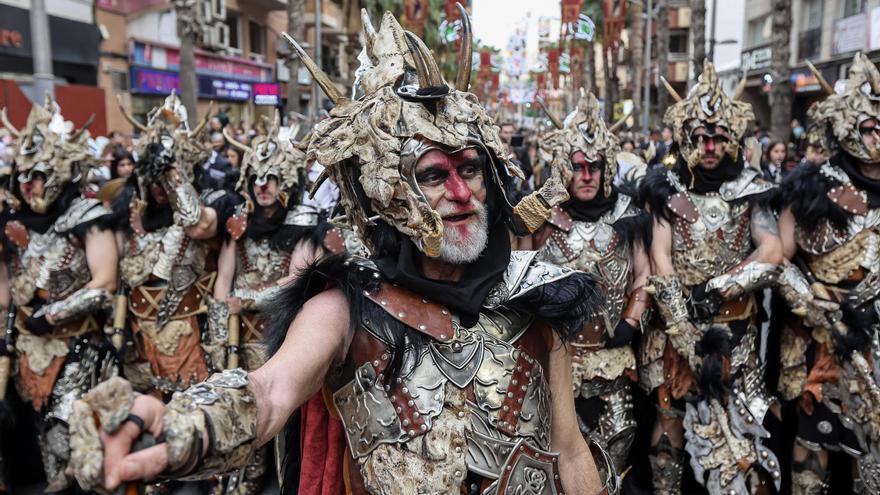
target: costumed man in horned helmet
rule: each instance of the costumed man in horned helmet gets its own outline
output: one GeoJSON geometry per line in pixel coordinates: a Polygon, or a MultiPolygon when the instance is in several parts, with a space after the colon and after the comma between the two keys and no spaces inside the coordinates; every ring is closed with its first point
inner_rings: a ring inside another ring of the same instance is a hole
{"type": "Polygon", "coordinates": [[[574,395],[583,433],[600,445],[609,454],[617,474],[624,472],[636,428],[630,386],[637,377],[635,354],[632,347],[633,337],[640,334],[649,317],[650,298],[644,288],[650,274],[650,265],[646,249],[652,226],[652,217],[637,206],[633,197],[612,184],[618,171],[619,143],[614,131],[617,125],[606,128],[598,102],[593,94],[582,93],[576,109],[564,122],[547,112],[558,129],[547,133],[539,146],[540,167],[570,167],[573,173],[568,188],[570,199],[554,209],[551,218],[533,237],[541,259],[586,272],[602,284],[603,304],[595,318],[586,325],[568,347],[572,355],[574,395]]]}
{"type": "Polygon", "coordinates": [[[680,493],[686,449],[697,481],[713,493],[751,493],[763,484],[780,488],[781,468],[775,454],[765,444],[778,422],[776,411],[769,412],[775,401],[765,390],[763,372],[758,353],[757,307],[754,292],[773,283],[778,276],[783,255],[775,218],[764,202],[772,197],[773,186],[761,178],[758,170],[744,166],[741,140],[753,115],[750,105],[724,94],[713,65],[707,62],[698,82],[683,100],[666,84],[676,101],[665,113],[664,121],[674,129],[673,167],[652,170],[643,182],[643,193],[655,219],[650,256],[652,265],[651,290],[662,320],[662,328],[651,329],[642,343],[640,381],[648,390],[655,390],[659,411],[652,439],[651,465],[656,493],[680,493]]]}
{"type": "MultiPolygon", "coordinates": [[[[294,410],[322,388],[341,421],[347,446],[330,464],[340,470],[320,479],[338,482],[336,488],[321,486],[325,493],[386,494],[593,494],[602,489],[586,443],[579,433],[573,401],[570,358],[562,343],[571,339],[593,315],[599,299],[595,283],[585,274],[535,260],[536,252],[511,252],[508,228],[524,234],[539,228],[555,205],[566,199],[567,168],[553,171],[543,188],[512,207],[504,195],[504,184],[517,172],[505,157],[497,128],[468,88],[472,42],[467,14],[461,7],[465,33],[454,90],[448,86],[423,41],[402,29],[391,13],[385,13],[378,33],[365,18],[365,46],[354,101],[344,97],[297,44],[297,53],[336,106],[315,128],[307,155],[325,165],[329,177],[339,185],[346,218],[370,248],[371,258],[327,257],[309,268],[275,300],[268,362],[257,371],[228,370],[178,395],[166,406],[148,396],[131,397],[127,383],[119,379],[75,405],[82,429],[72,443],[78,480],[85,489],[100,485],[111,489],[124,480],[162,476],[201,476],[238,469],[254,450],[280,432],[294,410]],[[140,425],[166,442],[126,456],[132,440],[141,435],[140,425]],[[110,436],[99,439],[95,413],[110,436]]],[[[281,492],[296,489],[283,480],[281,492]]]]}
{"type": "Polygon", "coordinates": [[[15,163],[22,208],[6,221],[5,234],[14,250],[9,261],[9,282],[16,311],[15,320],[17,365],[16,384],[20,394],[39,413],[38,438],[50,493],[68,488],[69,478],[65,472],[69,460],[68,437],[72,402],[99,382],[115,374],[114,351],[102,334],[103,323],[116,285],[117,251],[112,229],[113,213],[96,199],[84,199],[81,194],[89,168],[96,165],[87,146],[89,134],[85,128],[73,132],[71,123],[63,120],[59,105],[47,95],[44,106],[33,105],[25,129],[8,128],[18,136],[15,163]]]}
{"type": "MultiPolygon", "coordinates": [[[[324,252],[324,236],[331,236],[341,246],[339,234],[331,231],[326,221],[327,213],[314,206],[302,203],[306,190],[308,171],[304,145],[279,137],[280,118],[276,110],[274,121],[267,125],[268,135],[256,137],[249,146],[237,142],[230,136],[226,136],[230,143],[243,151],[240,179],[236,188],[245,200],[239,209],[226,223],[227,237],[220,252],[217,281],[214,288],[216,303],[210,306],[209,322],[216,320],[217,326],[229,322],[226,335],[232,334],[231,345],[226,349],[229,368],[238,367],[239,361],[245,370],[254,371],[265,363],[266,347],[261,343],[268,318],[259,311],[278,290],[280,282],[288,280],[324,252]]],[[[262,447],[244,470],[230,477],[226,493],[259,493],[266,467],[266,449],[262,447]]]]}
{"type": "MultiPolygon", "coordinates": [[[[188,130],[186,109],[173,92],[163,104],[149,112],[146,126],[138,122],[123,109],[123,113],[142,134],[136,145],[137,159],[134,173],[112,205],[121,223],[117,234],[123,255],[120,264],[121,280],[129,290],[128,309],[135,350],[125,362],[125,375],[140,391],[150,391],[160,397],[169,398],[171,394],[207,377],[209,370],[202,344],[199,317],[207,312],[207,298],[211,295],[216,272],[208,268],[208,240],[216,236],[218,220],[217,210],[204,204],[192,183],[195,166],[205,161],[208,152],[198,138],[208,119],[204,118],[194,130],[188,130]]],[[[206,347],[216,344],[205,338],[206,347]]],[[[225,341],[215,345],[223,348],[225,341]]]]}
{"type": "Polygon", "coordinates": [[[780,288],[795,313],[802,316],[801,324],[791,333],[783,334],[783,370],[780,387],[799,399],[797,434],[793,455],[793,494],[828,494],[830,485],[829,450],[849,453],[857,467],[852,493],[880,493],[880,343],[878,339],[878,295],[880,291],[880,94],[880,72],[864,54],[856,54],[843,91],[837,95],[819,73],[815,72],[828,96],[810,108],[808,114],[822,132],[829,159],[806,164],[790,175],[781,187],[784,207],[778,224],[788,264],[780,288]]]}

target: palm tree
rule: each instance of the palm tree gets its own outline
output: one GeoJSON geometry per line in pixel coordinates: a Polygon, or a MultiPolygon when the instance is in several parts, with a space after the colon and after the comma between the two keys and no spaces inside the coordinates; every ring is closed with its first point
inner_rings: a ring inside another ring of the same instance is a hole
{"type": "MultiPolygon", "coordinates": [[[[298,79],[299,61],[299,57],[292,52],[287,60],[287,66],[289,73],[289,78],[287,86],[287,101],[286,110],[288,113],[293,112],[301,113],[300,98],[300,91],[298,79]]],[[[288,24],[288,33],[295,39],[302,41],[305,37],[304,28],[304,0],[288,0],[287,8],[288,24]]]]}
{"type": "Polygon", "coordinates": [[[196,11],[198,4],[181,1],[175,1],[174,6],[177,22],[177,33],[180,40],[179,65],[180,99],[187,110],[188,124],[192,127],[196,125],[198,119],[197,110],[197,81],[195,67],[195,56],[194,51],[197,38],[201,36],[202,27],[199,22],[196,11]]]}
{"type": "Polygon", "coordinates": [[[772,47],[772,65],[773,79],[770,96],[771,116],[771,133],[778,139],[785,139],[789,131],[791,112],[792,90],[790,80],[791,72],[789,64],[790,52],[789,46],[791,25],[791,0],[772,0],[772,24],[773,28],[772,47]]]}
{"type": "Polygon", "coordinates": [[[642,17],[644,14],[644,4],[638,1],[631,3],[632,8],[630,11],[631,20],[629,34],[631,58],[632,90],[632,98],[635,112],[640,113],[641,105],[643,76],[642,73],[643,66],[644,36],[645,23],[642,17]]]}
{"type": "MultiPolygon", "coordinates": [[[[669,0],[657,0],[658,11],[656,19],[657,31],[657,37],[655,45],[656,49],[657,70],[658,80],[660,76],[668,78],[669,33],[669,0]]],[[[666,109],[668,102],[668,95],[666,91],[657,91],[658,111],[657,120],[661,119],[666,109]]]]}
{"type": "Polygon", "coordinates": [[[693,56],[694,78],[698,77],[703,72],[703,66],[706,56],[706,44],[705,35],[706,29],[705,25],[706,19],[706,4],[705,0],[693,0],[690,2],[691,8],[691,19],[690,34],[693,45],[693,56]]]}

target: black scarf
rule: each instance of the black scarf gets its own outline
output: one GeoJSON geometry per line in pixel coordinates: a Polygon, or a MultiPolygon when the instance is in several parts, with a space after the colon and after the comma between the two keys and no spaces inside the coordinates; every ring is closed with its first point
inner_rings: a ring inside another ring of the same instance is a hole
{"type": "Polygon", "coordinates": [[[281,207],[280,202],[278,206],[271,216],[264,215],[265,210],[262,206],[256,205],[253,214],[249,215],[246,233],[246,237],[256,240],[274,234],[282,226],[287,214],[287,210],[281,207]]]}
{"type": "Polygon", "coordinates": [[[680,154],[676,164],[676,172],[685,187],[697,194],[706,194],[710,192],[717,192],[721,185],[734,179],[739,176],[743,169],[743,165],[741,162],[732,160],[726,153],[722,158],[718,166],[710,170],[702,168],[699,164],[694,167],[693,170],[689,169],[686,162],[680,154]],[[693,179],[693,186],[690,185],[693,179]]]}
{"type": "Polygon", "coordinates": [[[378,266],[385,279],[426,297],[449,308],[460,317],[462,325],[468,327],[476,324],[483,303],[489,292],[501,279],[510,262],[511,247],[508,231],[503,221],[496,221],[490,226],[487,246],[477,260],[467,265],[461,280],[457,282],[442,281],[425,278],[421,268],[422,252],[408,239],[402,242],[398,256],[386,256],[376,260],[378,266]]]}
{"type": "MultiPolygon", "coordinates": [[[[872,179],[865,176],[860,167],[857,160],[845,153],[841,152],[832,162],[840,167],[848,176],[854,186],[867,194],[869,207],[873,209],[880,207],[880,180],[872,179]]],[[[880,166],[880,165],[870,165],[873,166],[880,166]]]]}
{"type": "Polygon", "coordinates": [[[70,182],[65,187],[59,196],[48,208],[46,212],[42,214],[34,212],[24,199],[21,202],[22,209],[17,211],[12,219],[20,221],[26,227],[41,234],[45,233],[52,227],[59,216],[66,212],[72,202],[79,194],[79,182],[70,182]]]}
{"type": "Polygon", "coordinates": [[[573,197],[560,206],[576,221],[593,222],[597,221],[602,215],[613,207],[617,199],[617,191],[613,190],[606,198],[604,189],[605,177],[605,163],[603,159],[601,167],[602,171],[596,197],[589,201],[580,201],[573,197]]]}

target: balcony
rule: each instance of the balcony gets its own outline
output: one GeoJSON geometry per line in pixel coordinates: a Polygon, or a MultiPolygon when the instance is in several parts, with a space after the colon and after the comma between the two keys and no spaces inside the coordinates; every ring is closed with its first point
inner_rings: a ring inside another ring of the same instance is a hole
{"type": "Polygon", "coordinates": [[[798,37],[798,60],[813,59],[817,58],[820,54],[821,50],[821,28],[815,28],[801,32],[798,37]]]}

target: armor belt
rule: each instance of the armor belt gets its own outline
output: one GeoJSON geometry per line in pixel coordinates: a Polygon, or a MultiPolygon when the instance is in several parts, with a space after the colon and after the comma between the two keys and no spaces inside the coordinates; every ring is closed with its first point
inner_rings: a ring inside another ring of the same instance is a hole
{"type": "MultiPolygon", "coordinates": [[[[206,312],[207,308],[205,297],[211,293],[217,272],[210,272],[200,277],[186,292],[177,306],[176,310],[171,319],[181,319],[189,316],[206,312]]],[[[160,303],[166,290],[166,286],[153,286],[141,285],[132,289],[129,299],[129,306],[132,313],[139,319],[155,320],[160,303]]]]}
{"type": "Polygon", "coordinates": [[[741,320],[753,316],[757,311],[757,307],[753,293],[750,293],[724,302],[720,307],[717,315],[714,319],[714,323],[722,323],[741,320]]]}

